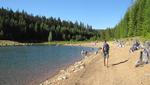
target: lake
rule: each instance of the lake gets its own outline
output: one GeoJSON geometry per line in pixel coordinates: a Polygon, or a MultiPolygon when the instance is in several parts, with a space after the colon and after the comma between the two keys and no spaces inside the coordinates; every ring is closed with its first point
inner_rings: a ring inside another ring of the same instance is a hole
{"type": "Polygon", "coordinates": [[[0,47],[0,85],[36,85],[42,81],[54,75],[58,70],[63,69],[69,65],[74,63],[74,62],[82,59],[82,57],[80,53],[82,49],[92,52],[97,50],[96,48],[92,48],[77,46],[50,46],[47,45],[43,46],[14,46],[0,47]]]}

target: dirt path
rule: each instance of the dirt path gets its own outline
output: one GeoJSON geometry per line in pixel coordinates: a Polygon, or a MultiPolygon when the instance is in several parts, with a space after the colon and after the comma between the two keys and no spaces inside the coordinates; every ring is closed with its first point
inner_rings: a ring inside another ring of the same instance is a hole
{"type": "Polygon", "coordinates": [[[101,53],[98,53],[95,57],[84,69],[79,72],[73,74],[67,79],[59,82],[55,85],[150,85],[150,65],[145,65],[141,67],[135,68],[134,66],[137,59],[139,55],[139,51],[137,51],[133,53],[129,53],[128,48],[129,50],[129,46],[122,48],[117,48],[115,45],[111,44],[110,47],[111,47],[110,51],[109,66],[108,68],[103,66],[103,59],[101,55],[101,53]]]}

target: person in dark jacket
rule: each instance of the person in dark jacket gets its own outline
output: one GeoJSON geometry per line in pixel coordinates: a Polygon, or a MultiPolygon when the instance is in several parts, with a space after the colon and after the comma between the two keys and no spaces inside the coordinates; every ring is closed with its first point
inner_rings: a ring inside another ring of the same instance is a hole
{"type": "Polygon", "coordinates": [[[108,43],[105,41],[104,40],[103,48],[102,48],[104,60],[104,66],[107,66],[108,68],[108,64],[109,52],[109,48],[110,48],[108,43]]]}

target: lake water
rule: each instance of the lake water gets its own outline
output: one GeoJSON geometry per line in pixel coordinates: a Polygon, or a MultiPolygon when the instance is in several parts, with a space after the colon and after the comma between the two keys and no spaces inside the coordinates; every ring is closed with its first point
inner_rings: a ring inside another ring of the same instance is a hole
{"type": "Polygon", "coordinates": [[[76,46],[77,47],[73,46],[10,46],[6,47],[0,47],[0,85],[35,85],[44,80],[55,74],[58,70],[62,69],[62,67],[66,67],[66,66],[75,62],[76,61],[81,59],[82,57],[80,54],[80,53],[82,49],[90,51],[95,51],[96,49],[97,48],[92,48],[76,46]]]}

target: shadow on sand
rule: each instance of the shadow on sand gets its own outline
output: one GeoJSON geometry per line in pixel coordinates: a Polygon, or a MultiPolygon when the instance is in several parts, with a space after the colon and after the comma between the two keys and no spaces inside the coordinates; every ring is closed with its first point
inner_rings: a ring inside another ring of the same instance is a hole
{"type": "Polygon", "coordinates": [[[128,61],[128,59],[114,64],[111,65],[114,66],[124,63],[128,61]]]}

